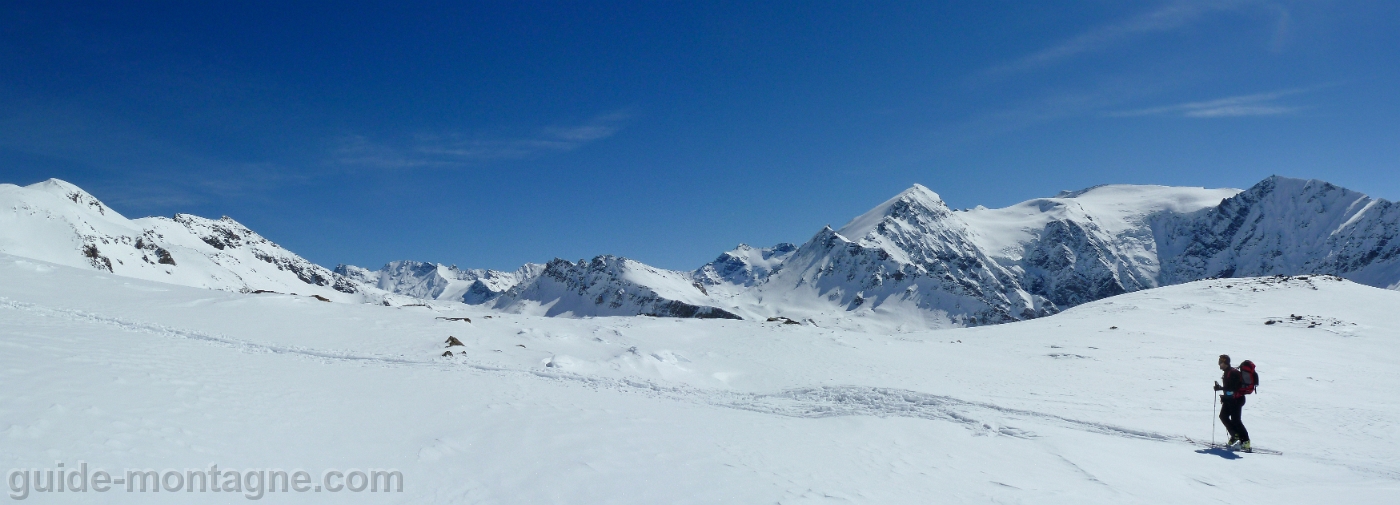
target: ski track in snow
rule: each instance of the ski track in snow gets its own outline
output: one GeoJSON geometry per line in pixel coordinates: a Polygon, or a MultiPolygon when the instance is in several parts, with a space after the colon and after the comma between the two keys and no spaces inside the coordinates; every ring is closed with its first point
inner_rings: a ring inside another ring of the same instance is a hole
{"type": "MultiPolygon", "coordinates": [[[[600,377],[569,373],[500,367],[458,359],[450,362],[367,355],[263,344],[196,331],[184,330],[156,323],[136,322],[74,309],[51,308],[0,297],[0,308],[22,311],[41,316],[111,326],[129,332],[192,340],[252,352],[287,355],[329,362],[337,361],[388,366],[425,366],[443,370],[459,370],[464,367],[480,372],[528,376],[635,394],[780,416],[811,419],[849,416],[904,417],[958,423],[975,432],[1027,439],[1038,438],[1035,433],[989,419],[1037,421],[1083,432],[1134,439],[1195,445],[1188,437],[1133,429],[1046,413],[897,388],[846,385],[797,388],[771,393],[751,393],[658,384],[648,380],[600,377]]],[[[1368,467],[1362,467],[1323,457],[1300,455],[1304,458],[1394,480],[1400,480],[1400,473],[1368,467]]]]}

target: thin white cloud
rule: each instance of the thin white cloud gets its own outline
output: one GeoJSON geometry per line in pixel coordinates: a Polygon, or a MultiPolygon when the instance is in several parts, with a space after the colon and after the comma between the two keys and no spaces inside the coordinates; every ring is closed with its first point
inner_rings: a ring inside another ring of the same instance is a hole
{"type": "Polygon", "coordinates": [[[1186,26],[1209,12],[1232,9],[1244,3],[1252,3],[1247,0],[1188,1],[1182,0],[1169,3],[1159,8],[1129,19],[1096,28],[1011,62],[993,67],[984,72],[985,76],[1003,76],[1048,67],[1060,62],[1083,54],[1102,51],[1144,34],[1167,32],[1186,26]]]}
{"type": "Polygon", "coordinates": [[[1222,117],[1271,116],[1289,114],[1301,110],[1301,107],[1295,107],[1260,105],[1229,105],[1203,109],[1186,111],[1183,115],[1187,117],[1207,118],[1222,117]]]}
{"type": "Polygon", "coordinates": [[[1164,106],[1113,112],[1105,115],[1114,117],[1170,116],[1200,118],[1209,118],[1286,115],[1302,110],[1303,107],[1286,105],[1275,103],[1282,98],[1307,92],[1316,88],[1295,88],[1271,92],[1227,97],[1213,100],[1190,102],[1164,106]]]}
{"type": "Polygon", "coordinates": [[[541,129],[537,135],[517,138],[492,138],[454,133],[422,133],[400,142],[384,142],[357,135],[341,138],[334,150],[333,159],[337,164],[387,168],[416,168],[451,167],[492,160],[526,159],[550,153],[571,151],[590,143],[610,137],[617,133],[631,114],[624,112],[615,112],[595,117],[584,123],[570,126],[554,126],[541,129]]]}

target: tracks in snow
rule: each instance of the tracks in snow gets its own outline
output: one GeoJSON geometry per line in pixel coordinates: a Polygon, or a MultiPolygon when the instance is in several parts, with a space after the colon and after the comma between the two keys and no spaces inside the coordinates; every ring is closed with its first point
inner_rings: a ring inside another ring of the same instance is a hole
{"type": "Polygon", "coordinates": [[[269,345],[158,324],[132,321],[73,309],[51,308],[0,297],[0,308],[23,311],[36,315],[115,327],[125,331],[198,341],[253,352],[301,356],[315,359],[395,366],[427,366],[443,369],[459,369],[464,366],[483,372],[531,376],[575,383],[589,387],[622,391],[766,414],[800,418],[821,418],[851,416],[904,417],[953,422],[980,433],[1034,439],[1034,433],[1008,425],[1004,421],[1035,421],[1081,431],[1134,439],[1185,442],[1184,437],[1131,429],[1040,412],[1002,407],[997,405],[902,389],[865,386],[825,386],[790,389],[773,393],[757,393],[702,389],[686,386],[667,385],[639,379],[596,377],[565,372],[499,367],[465,361],[416,360],[404,358],[324,351],[298,347],[269,345]]]}
{"type": "MultiPolygon", "coordinates": [[[[773,394],[754,394],[754,398],[758,400],[751,409],[795,417],[825,417],[863,415],[882,417],[907,417],[951,421],[1005,435],[1031,439],[1035,434],[1005,425],[993,425],[978,418],[1032,419],[1078,430],[1121,437],[1160,441],[1173,441],[1182,438],[1174,436],[1080,420],[1052,414],[1020,409],[1012,409],[989,403],[968,401],[952,397],[901,389],[864,386],[825,386],[821,387],[792,389],[773,394]]],[[[749,408],[739,403],[735,408],[749,408]]]]}

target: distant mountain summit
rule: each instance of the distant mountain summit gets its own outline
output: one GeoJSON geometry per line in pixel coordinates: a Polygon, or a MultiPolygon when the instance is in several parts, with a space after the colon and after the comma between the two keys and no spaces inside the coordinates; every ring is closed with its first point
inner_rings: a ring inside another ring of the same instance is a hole
{"type": "Polygon", "coordinates": [[[1215,277],[1333,274],[1376,287],[1400,289],[1400,206],[1323,182],[1274,176],[1246,190],[1132,185],[1103,185],[1027,201],[1001,209],[951,210],[935,192],[917,184],[836,229],[824,227],[804,243],[758,248],[742,244],[693,271],[672,271],[609,255],[578,261],[558,259],[506,272],[411,261],[394,261],[375,271],[346,264],[329,271],[279,247],[228,217],[213,220],[187,215],[128,220],[76,186],[54,179],[25,187],[0,184],[0,252],[164,282],[227,290],[300,292],[348,302],[390,303],[396,300],[437,300],[482,305],[503,311],[570,317],[637,316],[749,319],[885,328],[893,330],[1003,323],[1049,315],[1083,303],[1133,291],[1215,277]]]}
{"type": "Polygon", "coordinates": [[[825,227],[803,245],[755,292],[764,300],[781,299],[801,317],[818,319],[831,312],[882,314],[933,312],[955,324],[978,324],[1028,318],[1054,313],[1043,299],[1019,289],[1013,272],[1008,270],[976,243],[975,231],[935,193],[918,184],[835,230],[825,227]]]}
{"type": "Polygon", "coordinates": [[[801,309],[804,316],[818,319],[837,310],[856,315],[910,317],[929,325],[971,325],[1000,323],[1045,316],[1077,304],[1158,285],[1151,223],[1155,216],[1200,210],[1235,194],[1238,190],[1109,185],[1026,202],[1002,209],[951,210],[932,190],[916,185],[835,230],[823,228],[780,267],[780,272],[755,290],[765,300],[782,299],[787,306],[801,309]]]}
{"type": "Polygon", "coordinates": [[[530,263],[513,272],[479,269],[465,269],[433,263],[404,260],[389,263],[377,271],[351,265],[338,265],[333,271],[360,284],[399,294],[421,299],[457,301],[475,305],[494,300],[514,286],[539,275],[546,265],[530,263]]]}
{"type": "Polygon", "coordinates": [[[702,266],[694,275],[698,281],[706,285],[728,285],[748,287],[762,282],[797,250],[797,246],[789,243],[783,243],[767,248],[756,248],[741,243],[736,249],[723,253],[715,260],[702,266]]]}

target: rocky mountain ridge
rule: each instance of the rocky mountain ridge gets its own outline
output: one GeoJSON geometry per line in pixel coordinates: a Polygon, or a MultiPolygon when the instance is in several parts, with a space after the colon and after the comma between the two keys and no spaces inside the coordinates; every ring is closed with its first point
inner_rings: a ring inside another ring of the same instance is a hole
{"type": "Polygon", "coordinates": [[[816,324],[877,324],[893,330],[1003,323],[1049,315],[1086,302],[1133,291],[1215,277],[1328,273],[1377,287],[1400,289],[1400,206],[1320,181],[1270,177],[1245,190],[1107,184],[1000,208],[951,209],[932,191],[917,184],[839,228],[824,227],[803,244],[757,248],[742,244],[693,271],[672,271],[609,255],[576,261],[558,259],[506,272],[411,261],[393,261],[377,271],[344,264],[330,270],[308,262],[227,217],[215,220],[186,215],[128,220],[76,186],[55,179],[23,188],[0,184],[0,252],[154,280],[223,290],[301,292],[339,301],[381,303],[429,300],[483,305],[509,312],[578,317],[609,316],[707,317],[767,320],[779,317],[816,324]]]}

